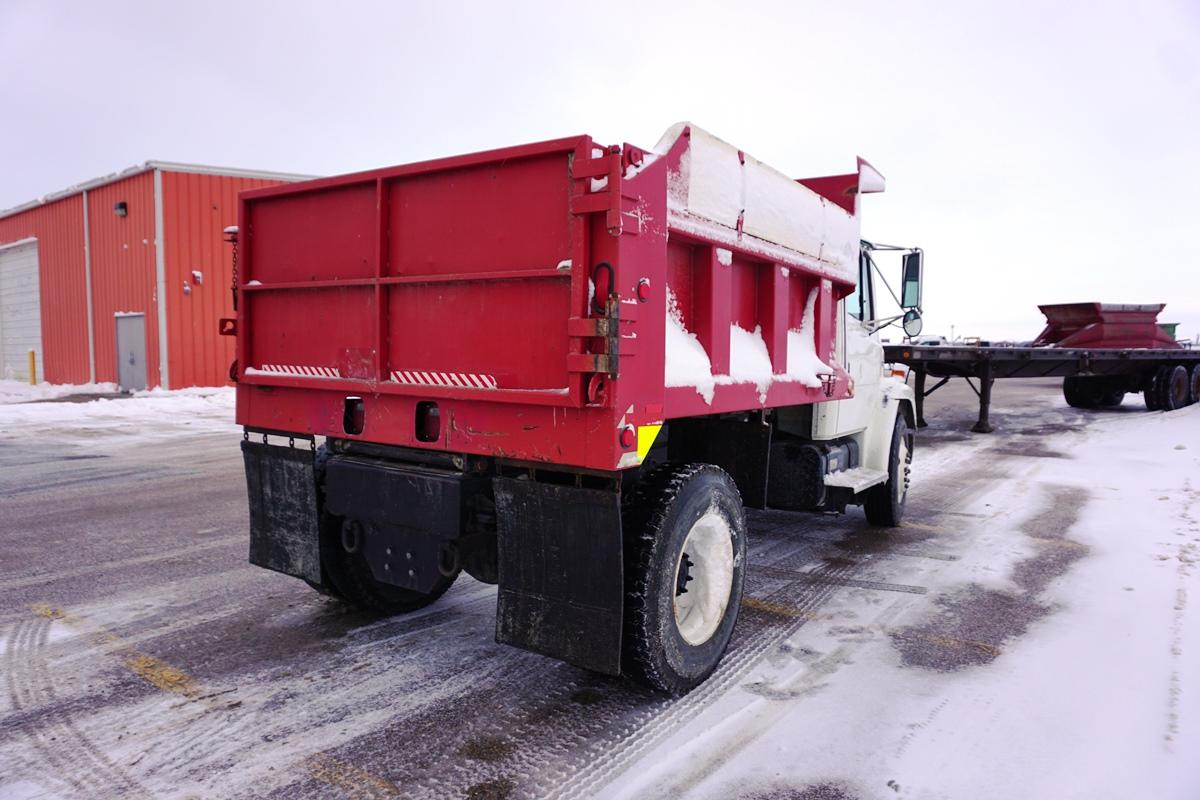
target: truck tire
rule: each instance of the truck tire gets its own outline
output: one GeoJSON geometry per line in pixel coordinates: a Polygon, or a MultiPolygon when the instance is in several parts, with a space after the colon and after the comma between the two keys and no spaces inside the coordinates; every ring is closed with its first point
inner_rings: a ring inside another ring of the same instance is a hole
{"type": "Polygon", "coordinates": [[[1200,363],[1192,368],[1190,377],[1191,403],[1200,403],[1200,363]]]}
{"type": "Polygon", "coordinates": [[[1063,381],[1063,393],[1065,401],[1072,407],[1083,409],[1093,409],[1120,406],[1125,394],[1125,388],[1118,380],[1108,376],[1098,376],[1078,375],[1065,377],[1063,381]]]}
{"type": "Polygon", "coordinates": [[[323,575],[329,585],[322,593],[341,600],[367,613],[383,616],[389,616],[414,611],[433,603],[447,591],[457,578],[457,572],[450,576],[440,576],[432,591],[426,594],[379,582],[373,576],[369,565],[361,552],[349,553],[341,545],[342,518],[323,512],[321,522],[321,534],[320,551],[323,575]]]}
{"type": "Polygon", "coordinates": [[[1092,387],[1087,381],[1086,376],[1068,376],[1063,378],[1063,395],[1068,405],[1075,408],[1086,409],[1096,408],[1099,404],[1096,394],[1092,387]]]}
{"type": "Polygon", "coordinates": [[[1165,378],[1161,390],[1161,408],[1165,411],[1172,411],[1186,406],[1189,402],[1190,388],[1190,377],[1186,367],[1179,365],[1165,367],[1165,378]]]}
{"type": "Polygon", "coordinates": [[[626,499],[623,510],[625,558],[625,600],[622,671],[631,678],[663,692],[680,696],[701,683],[716,669],[732,635],[743,591],[747,532],[741,495],[729,474],[710,464],[664,464],[643,478],[626,499]]]}
{"type": "Polygon", "coordinates": [[[898,413],[892,435],[888,467],[888,481],[865,490],[863,507],[868,523],[878,527],[896,527],[900,525],[903,517],[909,483],[909,477],[914,445],[913,436],[904,413],[898,413]]]}

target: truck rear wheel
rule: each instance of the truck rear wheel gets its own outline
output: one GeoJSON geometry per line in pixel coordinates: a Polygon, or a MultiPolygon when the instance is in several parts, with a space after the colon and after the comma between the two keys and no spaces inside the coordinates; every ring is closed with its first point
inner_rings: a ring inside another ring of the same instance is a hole
{"type": "Polygon", "coordinates": [[[323,575],[329,586],[318,591],[348,603],[363,611],[373,614],[388,616],[414,611],[433,603],[451,587],[458,573],[449,576],[440,575],[432,591],[426,594],[383,583],[375,579],[361,547],[349,553],[343,545],[342,518],[326,513],[322,515],[320,551],[323,575]]]}
{"type": "Polygon", "coordinates": [[[898,527],[902,521],[907,495],[913,450],[914,438],[903,413],[898,413],[894,426],[889,457],[888,481],[865,490],[863,507],[868,522],[872,525],[882,527],[898,527]]]}
{"type": "Polygon", "coordinates": [[[731,477],[718,467],[706,464],[665,464],[644,477],[627,499],[622,513],[625,536],[625,604],[622,667],[625,674],[660,691],[678,695],[692,690],[715,670],[731,638],[743,592],[746,544],[746,524],[740,495],[731,477]]]}
{"type": "Polygon", "coordinates": [[[1192,368],[1190,377],[1191,403],[1200,403],[1200,363],[1192,368]]]}

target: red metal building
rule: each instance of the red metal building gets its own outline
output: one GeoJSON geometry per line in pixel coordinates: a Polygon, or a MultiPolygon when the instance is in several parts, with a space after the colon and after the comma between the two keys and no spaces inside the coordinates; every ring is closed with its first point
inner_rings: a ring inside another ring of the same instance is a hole
{"type": "Polygon", "coordinates": [[[0,213],[0,377],[27,379],[28,350],[35,351],[39,379],[54,383],[114,382],[127,388],[204,386],[225,384],[235,352],[233,337],[218,337],[218,319],[232,316],[230,251],[221,231],[237,221],[237,193],[309,177],[304,176],[151,161],[0,213]]]}

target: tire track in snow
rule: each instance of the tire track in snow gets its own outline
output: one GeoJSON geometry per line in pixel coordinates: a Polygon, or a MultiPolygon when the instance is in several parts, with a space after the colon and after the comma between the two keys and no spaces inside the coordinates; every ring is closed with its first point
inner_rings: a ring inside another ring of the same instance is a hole
{"type": "Polygon", "coordinates": [[[70,787],[75,795],[86,798],[108,797],[147,798],[151,795],[107,755],[77,723],[72,712],[58,704],[53,674],[45,654],[49,634],[54,618],[42,616],[35,620],[18,622],[6,648],[6,669],[10,700],[15,712],[43,708],[46,712],[26,719],[15,731],[40,757],[36,760],[19,754],[18,759],[24,767],[23,776],[42,786],[49,780],[57,784],[58,791],[70,787]],[[53,773],[46,775],[45,766],[51,767],[53,773]]]}

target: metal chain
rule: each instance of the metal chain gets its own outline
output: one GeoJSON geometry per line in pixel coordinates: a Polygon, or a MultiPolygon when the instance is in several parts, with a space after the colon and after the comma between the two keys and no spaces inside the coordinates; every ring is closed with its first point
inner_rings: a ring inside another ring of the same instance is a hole
{"type": "Polygon", "coordinates": [[[238,239],[235,233],[232,238],[232,282],[231,287],[233,302],[233,308],[235,312],[238,310],[238,239]]]}

